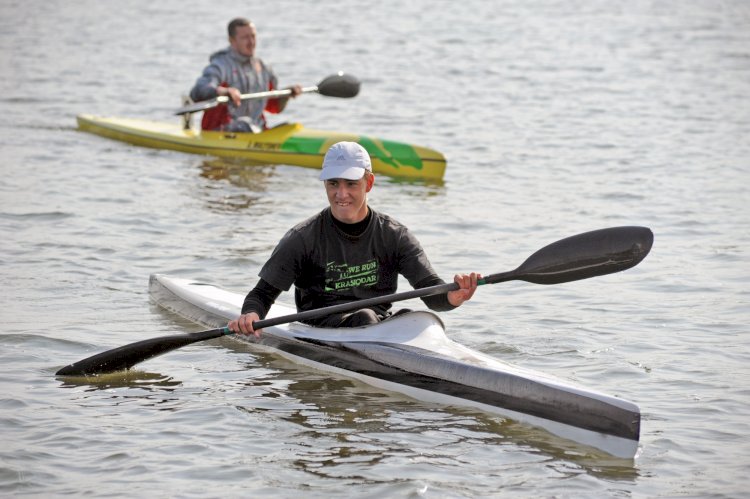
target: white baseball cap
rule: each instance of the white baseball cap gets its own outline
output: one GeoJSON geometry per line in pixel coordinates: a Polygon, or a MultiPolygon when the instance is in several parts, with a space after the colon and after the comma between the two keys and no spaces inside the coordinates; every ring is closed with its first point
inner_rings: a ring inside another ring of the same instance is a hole
{"type": "Polygon", "coordinates": [[[364,176],[365,171],[372,171],[371,162],[370,158],[366,150],[359,144],[355,142],[338,142],[329,148],[324,158],[322,169],[319,179],[324,180],[339,178],[350,180],[358,180],[364,176]]]}

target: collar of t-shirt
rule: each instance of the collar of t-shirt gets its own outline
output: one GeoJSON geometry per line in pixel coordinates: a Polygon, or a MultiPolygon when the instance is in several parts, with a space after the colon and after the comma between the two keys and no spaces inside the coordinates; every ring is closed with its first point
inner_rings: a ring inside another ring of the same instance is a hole
{"type": "Polygon", "coordinates": [[[346,223],[339,220],[332,216],[331,217],[335,225],[343,232],[348,236],[357,237],[361,235],[365,231],[369,224],[372,217],[372,210],[368,208],[368,212],[366,217],[362,221],[354,223],[346,223]]]}

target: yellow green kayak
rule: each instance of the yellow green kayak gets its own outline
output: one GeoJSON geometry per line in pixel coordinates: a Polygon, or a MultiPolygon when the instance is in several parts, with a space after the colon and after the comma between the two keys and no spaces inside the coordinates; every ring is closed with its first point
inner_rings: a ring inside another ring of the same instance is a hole
{"type": "Polygon", "coordinates": [[[377,174],[410,179],[442,180],[446,166],[446,159],[440,152],[427,148],[408,144],[347,133],[313,130],[296,123],[283,124],[259,133],[239,133],[185,129],[179,122],[169,123],[138,119],[78,115],[77,122],[80,130],[136,145],[161,149],[167,149],[190,153],[241,158],[264,164],[282,164],[320,169],[326,150],[338,141],[354,141],[360,143],[371,155],[373,171],[377,174]]]}

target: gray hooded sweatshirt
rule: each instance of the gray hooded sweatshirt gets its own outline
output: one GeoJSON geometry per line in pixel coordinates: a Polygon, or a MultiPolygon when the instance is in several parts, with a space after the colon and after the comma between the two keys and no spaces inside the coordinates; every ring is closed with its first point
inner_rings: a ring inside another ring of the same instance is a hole
{"type": "MultiPolygon", "coordinates": [[[[217,87],[224,83],[231,87],[236,87],[242,94],[260,92],[278,88],[277,78],[272,69],[256,57],[247,57],[243,56],[230,47],[213,53],[210,57],[210,64],[203,70],[203,74],[197,80],[190,92],[190,97],[195,101],[212,99],[217,97],[217,87]]],[[[265,127],[266,123],[263,112],[268,100],[244,100],[238,108],[230,102],[228,108],[233,124],[239,119],[261,128],[265,127]]]]}

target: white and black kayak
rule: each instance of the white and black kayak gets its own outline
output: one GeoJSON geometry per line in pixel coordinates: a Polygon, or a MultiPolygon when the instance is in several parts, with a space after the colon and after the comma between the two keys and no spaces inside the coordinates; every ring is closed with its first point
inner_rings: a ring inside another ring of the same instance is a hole
{"type": "MultiPolygon", "coordinates": [[[[236,335],[232,337],[269,347],[292,361],[355,378],[374,386],[402,393],[420,400],[476,408],[541,427],[558,436],[593,447],[620,458],[633,458],[638,448],[640,425],[640,410],[633,403],[587,389],[541,373],[513,366],[454,342],[446,336],[442,321],[432,312],[420,311],[398,315],[372,327],[338,329],[313,328],[298,321],[264,328],[260,339],[236,335]]],[[[208,327],[220,327],[239,315],[244,296],[209,284],[159,274],[151,275],[149,288],[151,296],[160,306],[208,327]]],[[[288,315],[295,310],[275,304],[271,309],[268,318],[288,315]]]]}
{"type": "MultiPolygon", "coordinates": [[[[307,327],[301,321],[386,303],[449,292],[459,288],[458,283],[446,283],[383,296],[379,296],[296,313],[282,306],[274,305],[265,319],[254,322],[252,327],[265,331],[261,338],[242,338],[278,352],[292,360],[359,379],[373,385],[404,393],[419,399],[475,407],[539,426],[557,435],[597,448],[617,457],[633,458],[637,450],[640,430],[640,411],[633,403],[592,391],[540,373],[512,366],[458,344],[447,338],[441,320],[430,312],[417,312],[394,316],[380,324],[362,328],[328,329],[307,327]]],[[[215,326],[213,330],[145,339],[96,354],[63,367],[56,372],[57,376],[93,376],[132,368],[137,364],[189,344],[234,334],[226,324],[239,315],[244,297],[211,285],[156,274],[150,277],[150,292],[156,302],[164,307],[201,324],[215,326]]],[[[653,233],[646,227],[624,226],[596,230],[565,238],[539,249],[514,270],[489,275],[477,280],[480,285],[519,280],[542,285],[559,284],[622,271],[638,265],[648,254],[653,244],[653,233]]]]}

